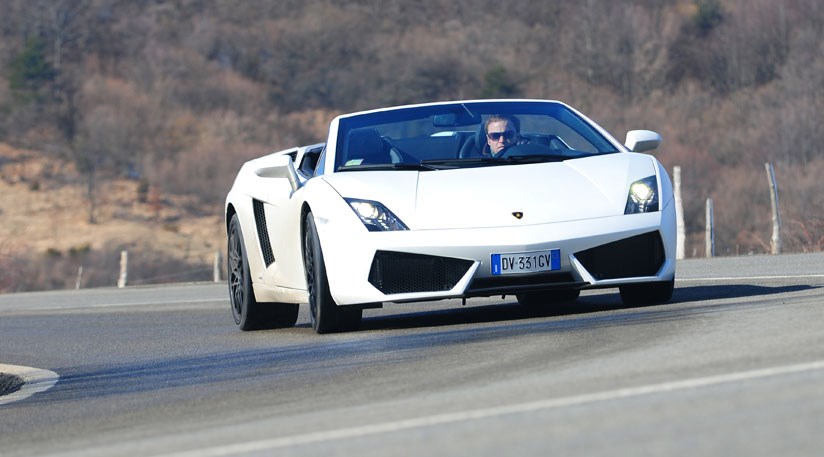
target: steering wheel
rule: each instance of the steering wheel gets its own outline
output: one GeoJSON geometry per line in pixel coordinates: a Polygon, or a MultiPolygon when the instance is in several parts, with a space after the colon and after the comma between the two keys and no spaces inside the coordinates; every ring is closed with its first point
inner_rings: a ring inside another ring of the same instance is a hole
{"type": "Polygon", "coordinates": [[[556,152],[552,147],[538,143],[524,143],[520,144],[515,144],[505,147],[498,155],[498,157],[527,156],[550,155],[556,152]]]}

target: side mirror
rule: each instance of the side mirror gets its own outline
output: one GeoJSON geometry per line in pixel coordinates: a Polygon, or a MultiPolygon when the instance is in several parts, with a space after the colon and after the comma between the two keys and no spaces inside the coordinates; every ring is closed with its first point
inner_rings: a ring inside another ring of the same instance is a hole
{"type": "Polygon", "coordinates": [[[646,130],[632,130],[627,133],[625,145],[630,152],[643,152],[656,149],[662,143],[662,138],[657,132],[646,130]]]}
{"type": "Polygon", "coordinates": [[[255,174],[262,178],[286,178],[289,182],[293,193],[300,187],[300,182],[297,175],[292,158],[291,156],[285,154],[271,158],[267,166],[255,170],[255,174]]]}

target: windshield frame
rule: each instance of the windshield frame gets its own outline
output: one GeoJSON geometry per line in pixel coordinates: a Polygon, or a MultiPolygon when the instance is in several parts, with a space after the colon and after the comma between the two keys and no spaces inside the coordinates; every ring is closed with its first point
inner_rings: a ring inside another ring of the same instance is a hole
{"type": "MultiPolygon", "coordinates": [[[[405,106],[357,113],[337,117],[335,132],[336,152],[332,169],[338,172],[366,170],[372,169],[407,170],[416,168],[411,166],[393,167],[391,163],[386,163],[384,167],[367,166],[363,164],[347,163],[347,136],[352,130],[376,128],[407,122],[420,122],[428,119],[434,128],[441,128],[445,130],[433,132],[432,137],[448,132],[449,127],[466,134],[468,130],[475,132],[489,115],[496,114],[523,116],[545,116],[553,118],[588,142],[597,152],[577,151],[564,160],[574,159],[596,155],[622,152],[620,145],[608,132],[566,104],[557,101],[535,100],[480,100],[405,106]],[[436,124],[443,120],[452,120],[454,125],[436,124]]],[[[532,163],[536,161],[508,161],[496,161],[491,165],[506,164],[532,163]]],[[[459,165],[454,167],[420,167],[420,170],[464,168],[459,165]]],[[[427,164],[427,159],[414,158],[408,164],[427,164]]],[[[445,157],[439,160],[451,161],[452,157],[445,157]]],[[[467,167],[478,166],[467,161],[467,167]]],[[[459,164],[461,159],[457,156],[453,158],[459,164]]]]}

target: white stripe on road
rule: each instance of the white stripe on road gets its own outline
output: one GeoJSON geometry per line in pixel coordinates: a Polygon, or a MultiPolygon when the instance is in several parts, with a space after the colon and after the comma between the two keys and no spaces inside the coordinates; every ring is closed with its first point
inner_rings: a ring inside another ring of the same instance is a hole
{"type": "Polygon", "coordinates": [[[204,298],[200,299],[196,298],[189,299],[144,301],[111,303],[106,302],[96,303],[70,303],[58,304],[48,303],[42,304],[34,303],[16,304],[8,305],[0,304],[0,311],[8,312],[31,311],[58,311],[109,308],[117,308],[159,305],[163,306],[174,305],[194,304],[195,305],[217,303],[229,303],[228,295],[226,298],[204,298]]]}
{"type": "Polygon", "coordinates": [[[807,275],[777,275],[761,276],[719,277],[697,278],[682,278],[676,277],[676,282],[695,281],[708,282],[715,281],[719,282],[724,281],[758,280],[776,280],[799,279],[824,279],[824,274],[811,274],[807,275]]]}
{"type": "Polygon", "coordinates": [[[211,303],[228,303],[230,298],[208,298],[198,299],[194,298],[190,299],[168,300],[160,300],[136,302],[110,303],[105,303],[82,305],[77,306],[79,307],[97,308],[112,307],[139,306],[162,305],[194,304],[211,303]]]}
{"type": "Polygon", "coordinates": [[[0,364],[0,373],[15,375],[23,379],[24,383],[22,387],[17,391],[8,395],[0,396],[0,405],[7,404],[16,401],[22,400],[35,394],[49,389],[57,383],[59,377],[55,372],[48,370],[22,366],[12,365],[0,364]]]}
{"type": "Polygon", "coordinates": [[[661,393],[700,388],[724,384],[824,369],[824,360],[807,363],[683,380],[560,398],[426,416],[410,419],[303,434],[193,450],[179,453],[165,454],[165,457],[219,457],[239,454],[270,451],[282,448],[390,433],[419,428],[512,415],[628,398],[661,393]]]}

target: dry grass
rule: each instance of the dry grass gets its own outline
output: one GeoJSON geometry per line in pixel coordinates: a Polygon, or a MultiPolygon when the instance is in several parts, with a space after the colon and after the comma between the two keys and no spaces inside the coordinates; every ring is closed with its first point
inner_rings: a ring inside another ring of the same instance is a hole
{"type": "MultiPolygon", "coordinates": [[[[51,163],[41,155],[0,144],[0,219],[0,263],[14,261],[8,267],[17,270],[46,270],[60,258],[73,257],[77,265],[59,282],[74,283],[78,267],[83,266],[90,275],[96,265],[81,265],[83,260],[92,261],[103,253],[117,257],[121,249],[128,249],[132,258],[145,254],[159,262],[155,271],[148,265],[143,276],[160,278],[183,272],[162,271],[161,265],[174,259],[175,269],[208,269],[212,264],[216,250],[223,250],[223,228],[220,208],[198,208],[191,198],[158,195],[151,189],[146,203],[139,202],[137,181],[121,179],[102,182],[96,194],[95,224],[89,222],[89,212],[85,189],[71,166],[51,163]]],[[[16,275],[12,285],[6,285],[6,291],[39,289],[38,284],[27,284],[27,278],[16,275]]],[[[29,276],[41,283],[53,280],[30,272],[29,276]]],[[[104,263],[117,265],[117,258],[104,263]]],[[[202,276],[204,280],[212,278],[209,273],[202,276]]],[[[8,279],[12,274],[7,271],[4,276],[8,279]]]]}

